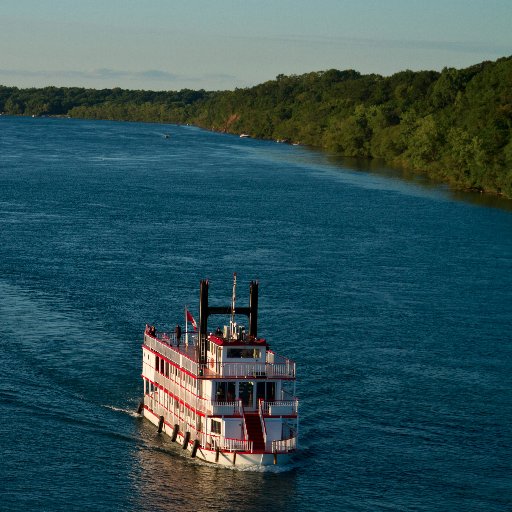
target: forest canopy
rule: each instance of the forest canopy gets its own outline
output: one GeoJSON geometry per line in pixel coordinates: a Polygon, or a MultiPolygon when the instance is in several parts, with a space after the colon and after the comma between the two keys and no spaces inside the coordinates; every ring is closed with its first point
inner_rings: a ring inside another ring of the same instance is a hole
{"type": "Polygon", "coordinates": [[[253,87],[226,91],[188,90],[161,92],[115,89],[94,89],[53,87],[24,89],[0,86],[0,111],[13,115],[62,115],[80,118],[192,124],[208,129],[230,133],[246,133],[257,138],[280,140],[309,145],[351,157],[378,158],[389,164],[421,172],[455,187],[497,193],[512,197],[512,56],[492,62],[488,61],[463,69],[446,68],[441,71],[403,71],[387,77],[374,74],[363,75],[353,70],[329,70],[289,76],[279,75],[275,79],[253,87]]]}

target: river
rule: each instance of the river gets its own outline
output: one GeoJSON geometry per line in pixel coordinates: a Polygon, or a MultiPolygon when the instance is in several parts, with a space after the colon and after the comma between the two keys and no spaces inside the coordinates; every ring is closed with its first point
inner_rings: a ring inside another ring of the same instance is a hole
{"type": "Polygon", "coordinates": [[[375,166],[357,168],[306,148],[225,135],[183,126],[1,116],[0,123],[0,379],[1,510],[47,511],[334,511],[510,511],[512,499],[512,402],[512,210],[510,201],[458,193],[375,166]],[[197,315],[199,279],[209,278],[211,299],[229,300],[233,272],[237,272],[240,305],[247,301],[249,280],[260,280],[259,332],[275,350],[297,362],[300,405],[300,450],[291,468],[266,471],[237,471],[194,462],[135,413],[142,394],[141,363],[142,334],[146,323],[169,329],[182,319],[185,304],[197,315]]]}

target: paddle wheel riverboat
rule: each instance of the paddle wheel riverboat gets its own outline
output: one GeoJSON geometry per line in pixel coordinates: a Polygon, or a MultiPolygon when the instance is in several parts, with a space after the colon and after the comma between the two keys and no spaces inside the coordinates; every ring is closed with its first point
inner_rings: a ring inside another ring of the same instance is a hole
{"type": "Polygon", "coordinates": [[[200,281],[199,327],[189,311],[185,307],[185,333],[177,325],[174,333],[159,332],[153,326],[146,326],[143,347],[143,363],[144,399],[138,410],[162,432],[191,452],[191,456],[206,461],[223,465],[242,466],[261,466],[288,463],[297,448],[298,422],[298,401],[295,395],[295,362],[274,353],[265,339],[259,337],[257,330],[258,304],[258,281],[250,282],[250,298],[248,307],[236,307],[236,277],[235,273],[231,305],[226,307],[209,306],[209,280],[200,281]],[[208,321],[213,314],[229,317],[229,324],[210,332],[208,321]],[[236,322],[239,315],[248,316],[248,331],[236,322]],[[188,330],[189,321],[193,327],[192,332],[188,330]]]}

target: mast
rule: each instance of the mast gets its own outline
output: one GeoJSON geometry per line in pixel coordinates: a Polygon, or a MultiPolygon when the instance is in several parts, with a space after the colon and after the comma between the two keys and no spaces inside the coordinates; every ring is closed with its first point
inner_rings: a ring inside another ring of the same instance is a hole
{"type": "Polygon", "coordinates": [[[232,340],[235,336],[235,325],[236,327],[235,320],[235,315],[236,293],[236,282],[237,278],[236,271],[233,275],[233,286],[232,295],[231,310],[230,331],[230,336],[232,340]]]}

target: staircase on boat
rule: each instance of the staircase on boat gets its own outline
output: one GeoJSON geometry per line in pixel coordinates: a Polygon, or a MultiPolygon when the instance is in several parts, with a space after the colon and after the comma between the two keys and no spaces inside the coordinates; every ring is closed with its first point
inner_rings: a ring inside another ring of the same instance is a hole
{"type": "Polygon", "coordinates": [[[259,413],[250,413],[246,412],[244,413],[248,439],[253,442],[253,451],[257,452],[260,451],[265,451],[265,445],[261,423],[259,413]]]}

